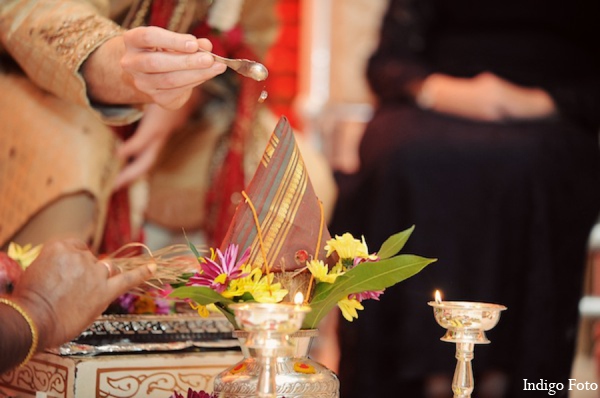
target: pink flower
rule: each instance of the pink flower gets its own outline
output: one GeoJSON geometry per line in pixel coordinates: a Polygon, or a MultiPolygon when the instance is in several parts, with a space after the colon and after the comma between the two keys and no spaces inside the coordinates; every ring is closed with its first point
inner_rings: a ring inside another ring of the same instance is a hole
{"type": "Polygon", "coordinates": [[[227,288],[230,281],[247,276],[247,274],[242,272],[241,268],[250,256],[250,248],[247,248],[239,259],[237,259],[238,251],[238,245],[232,244],[226,248],[225,253],[216,248],[216,253],[211,256],[213,258],[203,258],[200,264],[201,271],[192,276],[186,285],[191,286],[207,286],[219,293],[223,293],[227,288]]]}
{"type": "Polygon", "coordinates": [[[384,294],[384,290],[380,290],[382,291],[368,291],[352,294],[351,294],[347,297],[350,299],[355,299],[360,302],[364,300],[369,299],[379,300],[380,295],[384,294]]]}
{"type": "Polygon", "coordinates": [[[8,254],[4,252],[0,252],[0,294],[7,294],[11,293],[14,286],[19,280],[23,271],[23,270],[17,261],[8,256],[8,254]]]}
{"type": "MultiPolygon", "coordinates": [[[[384,289],[380,291],[367,291],[348,295],[348,299],[355,299],[360,302],[364,300],[370,299],[379,300],[379,297],[384,293],[384,289]]],[[[359,257],[354,258],[353,266],[357,266],[358,264],[367,263],[374,263],[379,261],[379,257],[375,254],[370,254],[367,258],[363,258],[359,257]]]]}
{"type": "Polygon", "coordinates": [[[370,254],[369,256],[365,258],[363,257],[355,257],[353,261],[352,267],[354,267],[358,265],[359,264],[367,262],[378,262],[379,260],[379,258],[377,254],[370,254]]]}

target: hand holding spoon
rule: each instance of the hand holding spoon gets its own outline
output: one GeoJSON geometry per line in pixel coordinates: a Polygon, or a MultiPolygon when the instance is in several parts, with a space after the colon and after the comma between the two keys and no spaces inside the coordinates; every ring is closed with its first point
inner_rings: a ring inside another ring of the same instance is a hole
{"type": "Polygon", "coordinates": [[[243,76],[248,77],[257,81],[261,81],[265,80],[268,76],[268,71],[266,67],[262,64],[258,62],[245,59],[231,59],[219,56],[212,53],[206,50],[200,48],[199,51],[205,52],[210,54],[214,57],[216,62],[222,63],[243,76]]]}

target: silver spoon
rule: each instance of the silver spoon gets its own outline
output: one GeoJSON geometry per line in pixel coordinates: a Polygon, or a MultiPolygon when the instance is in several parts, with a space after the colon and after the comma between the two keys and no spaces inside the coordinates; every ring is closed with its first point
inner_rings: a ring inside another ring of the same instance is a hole
{"type": "Polygon", "coordinates": [[[258,62],[245,59],[231,59],[219,56],[212,53],[206,50],[200,48],[199,51],[205,52],[210,54],[214,57],[216,62],[220,62],[226,65],[230,68],[243,76],[248,77],[257,81],[261,81],[265,80],[268,76],[268,71],[266,67],[262,64],[258,62]]]}

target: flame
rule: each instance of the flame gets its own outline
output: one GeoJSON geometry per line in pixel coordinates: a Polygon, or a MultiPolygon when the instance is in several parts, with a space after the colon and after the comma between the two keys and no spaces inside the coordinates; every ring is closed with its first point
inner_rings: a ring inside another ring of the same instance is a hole
{"type": "Polygon", "coordinates": [[[436,290],[435,293],[435,301],[437,304],[441,304],[442,300],[440,291],[438,290],[436,290]]]}
{"type": "Polygon", "coordinates": [[[304,300],[304,296],[302,292],[297,292],[294,297],[294,304],[299,305],[303,304],[304,300]]]}

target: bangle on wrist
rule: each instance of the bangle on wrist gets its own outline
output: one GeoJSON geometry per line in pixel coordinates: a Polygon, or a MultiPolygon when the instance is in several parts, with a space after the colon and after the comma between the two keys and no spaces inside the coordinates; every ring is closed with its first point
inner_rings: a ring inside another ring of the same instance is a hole
{"type": "Polygon", "coordinates": [[[20,367],[26,364],[33,356],[36,352],[38,347],[38,334],[36,326],[31,318],[24,309],[15,303],[9,300],[4,298],[0,298],[0,304],[4,304],[12,308],[20,314],[24,318],[28,325],[31,333],[32,338],[31,345],[26,356],[22,362],[17,366],[20,367]]]}

